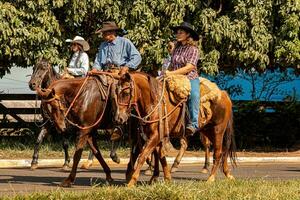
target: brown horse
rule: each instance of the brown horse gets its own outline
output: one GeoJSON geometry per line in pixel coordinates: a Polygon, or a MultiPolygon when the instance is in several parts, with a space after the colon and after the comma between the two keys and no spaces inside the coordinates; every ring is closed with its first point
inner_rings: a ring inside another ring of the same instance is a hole
{"type": "Polygon", "coordinates": [[[95,132],[94,130],[98,128],[103,129],[108,129],[112,127],[112,117],[110,96],[113,80],[110,76],[101,75],[99,76],[90,76],[86,78],[59,80],[51,84],[46,91],[37,89],[38,93],[42,98],[43,103],[47,104],[48,114],[55,123],[54,123],[58,131],[65,132],[68,126],[71,125],[77,127],[77,140],[75,153],[73,157],[73,165],[69,176],[62,182],[61,186],[70,187],[74,181],[76,176],[77,167],[81,157],[84,146],[88,143],[94,154],[103,168],[106,175],[106,181],[112,181],[110,169],[103,158],[97,145],[95,132]]]}
{"type": "MultiPolygon", "coordinates": [[[[180,138],[184,137],[184,125],[182,122],[184,111],[183,103],[175,105],[172,103],[167,92],[163,92],[161,84],[158,80],[146,74],[140,73],[126,73],[119,81],[116,89],[117,95],[116,94],[117,109],[115,119],[118,123],[122,123],[126,122],[131,114],[132,106],[139,114],[139,118],[143,120],[144,124],[144,131],[148,139],[140,153],[130,181],[129,180],[128,186],[134,185],[139,177],[140,170],[148,156],[153,152],[157,153],[163,168],[165,180],[170,180],[171,176],[163,150],[164,139],[169,137],[176,137],[180,138]]],[[[215,181],[216,172],[221,162],[225,176],[232,180],[233,178],[228,167],[227,158],[230,157],[235,165],[235,147],[232,123],[232,104],[230,99],[226,92],[222,92],[221,99],[211,105],[213,115],[210,121],[201,131],[212,143],[214,150],[214,163],[208,181],[215,181]]],[[[152,176],[151,180],[156,180],[157,173],[152,176]]],[[[200,116],[199,123],[200,125],[200,116]]]]}
{"type": "MultiPolygon", "coordinates": [[[[40,59],[33,68],[33,72],[30,79],[29,84],[30,89],[34,91],[38,88],[47,88],[53,82],[60,79],[60,75],[56,72],[46,59],[40,59]]],[[[41,131],[40,131],[35,144],[34,149],[33,158],[31,164],[31,169],[33,170],[37,168],[38,166],[38,154],[40,147],[41,143],[42,143],[44,138],[50,133],[52,133],[57,132],[52,123],[50,117],[46,114],[45,110],[46,108],[46,104],[42,103],[41,106],[41,111],[43,119],[43,122],[41,126],[41,131]]],[[[65,155],[65,161],[63,167],[64,169],[68,168],[68,166],[70,162],[70,158],[68,152],[68,141],[65,136],[67,134],[63,134],[63,147],[65,155]]]]}

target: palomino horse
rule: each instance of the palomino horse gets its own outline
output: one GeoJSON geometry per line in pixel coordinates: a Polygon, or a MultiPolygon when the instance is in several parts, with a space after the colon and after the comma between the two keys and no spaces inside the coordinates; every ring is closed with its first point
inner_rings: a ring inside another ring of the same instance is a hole
{"type": "Polygon", "coordinates": [[[93,130],[98,128],[103,129],[108,129],[112,127],[112,122],[111,101],[109,100],[113,85],[113,78],[106,75],[101,75],[99,76],[89,76],[84,78],[61,80],[52,83],[46,91],[37,89],[38,93],[42,98],[43,103],[47,104],[47,111],[54,123],[57,129],[62,132],[66,130],[68,125],[76,126],[77,132],[77,137],[76,150],[73,159],[73,165],[69,176],[62,182],[61,186],[70,187],[75,180],[78,163],[79,163],[84,146],[88,143],[94,154],[103,168],[106,175],[106,181],[112,181],[110,169],[103,158],[98,147],[96,140],[96,136],[93,130]]]}
{"type": "MultiPolygon", "coordinates": [[[[60,75],[56,72],[46,59],[40,59],[33,68],[33,72],[31,76],[31,80],[29,81],[29,85],[30,89],[34,91],[38,88],[46,88],[53,82],[60,79],[60,75]]],[[[42,115],[43,119],[43,123],[41,126],[41,130],[36,141],[34,149],[33,158],[31,164],[31,168],[32,170],[37,168],[38,166],[38,153],[40,146],[43,141],[43,140],[48,134],[52,132],[52,133],[56,132],[56,129],[54,128],[49,116],[48,117],[47,112],[45,112],[46,107],[45,109],[46,104],[42,103],[41,106],[42,115]]],[[[67,168],[70,162],[70,158],[68,152],[68,142],[64,134],[63,139],[63,147],[65,155],[65,161],[63,167],[63,168],[67,168]]]]}
{"type": "MultiPolygon", "coordinates": [[[[159,158],[163,168],[164,176],[165,180],[171,180],[171,175],[166,160],[163,149],[164,140],[169,137],[175,137],[182,138],[184,131],[184,124],[181,123],[184,115],[183,102],[176,105],[172,103],[167,92],[163,92],[160,82],[154,78],[144,73],[126,73],[121,78],[118,83],[116,90],[116,94],[117,109],[115,113],[115,120],[119,123],[125,123],[131,115],[131,109],[134,108],[138,114],[137,118],[141,119],[145,123],[143,127],[147,140],[144,147],[138,155],[137,162],[128,185],[131,186],[135,184],[139,176],[141,168],[149,155],[154,152],[159,158]]],[[[222,92],[221,98],[211,106],[213,113],[210,123],[204,126],[202,132],[212,143],[214,151],[214,160],[212,169],[208,181],[214,181],[218,167],[220,166],[220,161],[222,161],[223,172],[227,178],[234,179],[229,170],[227,159],[229,155],[235,165],[235,147],[232,123],[232,104],[230,99],[226,92],[222,92]]],[[[152,176],[151,180],[156,180],[157,173],[152,176]]],[[[156,168],[159,166],[156,161],[156,168]]],[[[199,121],[200,124],[200,116],[199,121]]]]}

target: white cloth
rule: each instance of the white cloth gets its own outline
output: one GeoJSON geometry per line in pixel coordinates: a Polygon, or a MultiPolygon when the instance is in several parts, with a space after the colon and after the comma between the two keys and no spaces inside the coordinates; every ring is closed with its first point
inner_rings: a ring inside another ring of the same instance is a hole
{"type": "Polygon", "coordinates": [[[85,76],[87,73],[89,69],[89,58],[86,52],[75,52],[72,57],[68,67],[68,71],[71,75],[76,76],[85,76]],[[78,60],[78,62],[77,60],[78,56],[80,56],[78,60]],[[77,61],[77,64],[76,62],[77,61]]]}

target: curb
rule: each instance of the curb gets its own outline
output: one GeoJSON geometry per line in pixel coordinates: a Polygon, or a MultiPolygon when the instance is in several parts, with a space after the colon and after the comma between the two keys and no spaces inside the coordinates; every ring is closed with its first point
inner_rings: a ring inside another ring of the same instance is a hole
{"type": "MultiPolygon", "coordinates": [[[[286,162],[293,163],[300,163],[300,157],[238,157],[237,160],[238,163],[288,163],[286,162]]],[[[31,159],[21,159],[17,160],[3,159],[4,160],[0,160],[0,168],[29,168],[31,165],[31,159]]],[[[40,167],[60,167],[64,164],[64,159],[40,159],[38,165],[40,167]]],[[[201,158],[197,157],[183,157],[181,163],[183,164],[187,164],[204,163],[205,160],[202,156],[201,158]]],[[[120,164],[127,164],[129,160],[129,158],[121,158],[120,160],[120,164]]],[[[118,165],[109,158],[105,158],[105,160],[108,164],[112,164],[116,166],[118,165]]],[[[167,160],[168,163],[171,164],[174,162],[175,157],[168,157],[167,160]]],[[[79,168],[85,161],[86,163],[87,159],[81,159],[79,163],[79,168]]],[[[95,165],[99,165],[98,160],[94,159],[93,163],[94,167],[95,165]]],[[[211,162],[214,159],[210,158],[211,162]]],[[[71,163],[72,165],[72,160],[71,163]]]]}

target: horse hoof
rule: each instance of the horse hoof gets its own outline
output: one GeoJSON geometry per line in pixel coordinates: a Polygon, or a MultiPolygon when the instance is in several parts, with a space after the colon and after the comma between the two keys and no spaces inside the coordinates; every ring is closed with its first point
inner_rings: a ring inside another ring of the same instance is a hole
{"type": "Polygon", "coordinates": [[[64,166],[63,164],[62,170],[65,171],[69,171],[69,167],[66,163],[64,166]]]}
{"type": "Polygon", "coordinates": [[[120,164],[120,158],[116,157],[118,158],[112,158],[112,159],[115,163],[120,164]]]}
{"type": "Polygon", "coordinates": [[[29,169],[34,170],[38,168],[38,164],[37,163],[35,164],[31,164],[31,168],[29,169]]]}
{"type": "Polygon", "coordinates": [[[171,169],[171,173],[173,173],[177,171],[178,169],[178,167],[172,167],[171,169]]]}
{"type": "Polygon", "coordinates": [[[148,170],[147,168],[144,172],[144,175],[149,176],[151,176],[153,172],[152,171],[152,170],[148,168],[148,170]]]}
{"type": "Polygon", "coordinates": [[[215,181],[215,177],[213,176],[211,176],[207,179],[207,183],[211,183],[215,181]]]}
{"type": "Polygon", "coordinates": [[[205,168],[204,168],[199,172],[205,174],[209,173],[209,170],[205,168]]]}
{"type": "Polygon", "coordinates": [[[128,182],[127,187],[131,188],[134,187],[135,183],[134,181],[129,181],[129,184],[128,182]]]}
{"type": "Polygon", "coordinates": [[[158,176],[152,176],[149,182],[151,184],[152,184],[158,181],[158,176]]]}
{"type": "Polygon", "coordinates": [[[63,181],[60,185],[60,187],[69,187],[69,189],[72,185],[73,184],[69,181],[63,181]]]}
{"type": "Polygon", "coordinates": [[[111,177],[107,177],[109,178],[106,178],[106,182],[109,184],[115,180],[111,177]]]}
{"type": "Polygon", "coordinates": [[[92,166],[92,162],[86,162],[82,164],[81,169],[88,169],[92,166]]]}
{"type": "Polygon", "coordinates": [[[229,180],[235,180],[235,178],[231,175],[230,174],[226,176],[229,180]]]}

